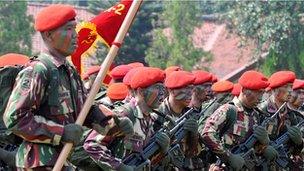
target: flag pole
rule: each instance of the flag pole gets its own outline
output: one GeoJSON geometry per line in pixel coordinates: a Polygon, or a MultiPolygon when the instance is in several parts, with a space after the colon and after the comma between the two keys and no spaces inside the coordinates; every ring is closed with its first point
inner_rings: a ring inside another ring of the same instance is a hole
{"type": "MultiPolygon", "coordinates": [[[[120,47],[119,46],[122,42],[139,8],[142,1],[143,0],[134,0],[116,36],[114,42],[109,51],[105,59],[101,65],[101,68],[93,84],[89,94],[79,115],[76,121],[76,124],[82,125],[83,124],[88,113],[94,101],[94,99],[99,90],[104,79],[120,47]]],[[[66,143],[63,148],[57,160],[53,169],[53,171],[61,171],[61,169],[67,158],[74,144],[70,143],[66,143]]]]}

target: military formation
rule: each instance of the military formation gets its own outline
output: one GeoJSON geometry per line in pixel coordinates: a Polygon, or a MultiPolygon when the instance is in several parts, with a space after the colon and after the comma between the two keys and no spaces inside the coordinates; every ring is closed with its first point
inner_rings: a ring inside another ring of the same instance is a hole
{"type": "MultiPolygon", "coordinates": [[[[138,62],[116,66],[110,73],[113,82],[100,88],[83,126],[75,124],[77,118],[100,68],[92,65],[81,77],[66,58],[71,55],[77,46],[75,11],[70,5],[50,5],[42,10],[35,18],[35,28],[41,35],[46,47],[39,55],[21,63],[7,63],[8,59],[0,56],[1,71],[1,87],[10,86],[9,95],[5,104],[2,108],[0,155],[0,170],[32,170],[37,171],[52,170],[65,143],[73,143],[74,147],[62,170],[111,170],[128,171],[147,170],[164,171],[179,170],[183,171],[194,170],[304,170],[304,152],[303,148],[304,118],[303,104],[304,100],[304,80],[298,79],[295,73],[287,70],[275,72],[268,78],[261,72],[252,70],[244,72],[235,84],[227,80],[218,80],[214,74],[202,70],[186,71],[176,65],[163,69],[145,66],[138,62]],[[12,85],[8,83],[3,74],[6,68],[22,66],[17,72],[12,85]],[[4,58],[6,62],[1,62],[4,58]]],[[[15,53],[14,57],[21,56],[15,53]]]]}

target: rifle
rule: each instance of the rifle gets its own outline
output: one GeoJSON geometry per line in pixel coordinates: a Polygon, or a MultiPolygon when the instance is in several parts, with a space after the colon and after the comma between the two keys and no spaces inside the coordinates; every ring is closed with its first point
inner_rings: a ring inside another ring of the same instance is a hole
{"type": "MultiPolygon", "coordinates": [[[[275,148],[279,155],[277,159],[275,160],[276,164],[283,168],[286,168],[288,166],[289,160],[289,154],[287,144],[289,140],[288,132],[286,131],[285,133],[275,140],[276,141],[271,142],[271,146],[273,146],[275,148]]],[[[267,163],[266,159],[263,159],[260,163],[260,165],[267,164],[267,163]]],[[[303,125],[304,124],[304,120],[302,121],[295,126],[298,127],[299,127],[303,125]]]]}
{"type": "MultiPolygon", "coordinates": [[[[10,152],[15,151],[18,146],[14,144],[15,139],[15,135],[11,134],[8,135],[7,133],[7,129],[5,128],[0,128],[0,150],[4,152],[1,153],[8,152],[10,152]]],[[[8,165],[3,161],[1,161],[5,159],[4,158],[0,158],[0,171],[4,170],[9,171],[14,170],[14,168],[13,167],[8,165]]]]}
{"type": "MultiPolygon", "coordinates": [[[[257,142],[257,138],[252,134],[245,142],[233,148],[232,148],[231,152],[234,154],[239,154],[244,158],[245,162],[245,167],[251,170],[255,166],[259,166],[264,162],[259,162],[261,161],[256,155],[254,151],[254,146],[257,142]]],[[[262,122],[261,126],[266,127],[268,123],[275,119],[280,112],[285,106],[288,103],[284,102],[276,112],[270,117],[266,119],[262,122]]],[[[222,163],[219,158],[217,162],[218,164],[222,163]]]]}
{"type": "MultiPolygon", "coordinates": [[[[253,148],[257,141],[256,137],[253,135],[252,135],[244,142],[246,143],[243,143],[235,148],[232,149],[232,151],[234,154],[238,154],[245,153],[252,148],[253,148]]],[[[287,102],[283,103],[277,111],[270,117],[266,119],[262,122],[261,126],[266,127],[268,123],[277,117],[277,116],[283,108],[287,103],[285,103],[287,102]]]]}
{"type": "Polygon", "coordinates": [[[160,147],[155,141],[155,134],[151,139],[151,140],[144,148],[142,152],[138,153],[133,153],[125,158],[123,161],[124,164],[132,166],[136,169],[133,170],[143,170],[147,168],[150,169],[152,165],[154,169],[160,167],[161,160],[168,156],[176,167],[181,168],[182,168],[183,164],[183,154],[180,148],[179,144],[184,137],[185,136],[183,128],[183,126],[187,118],[188,118],[195,112],[194,108],[190,108],[189,110],[182,115],[179,119],[175,121],[175,126],[171,129],[168,132],[165,128],[158,131],[166,132],[169,136],[172,141],[169,149],[165,154],[160,151],[160,147]]]}

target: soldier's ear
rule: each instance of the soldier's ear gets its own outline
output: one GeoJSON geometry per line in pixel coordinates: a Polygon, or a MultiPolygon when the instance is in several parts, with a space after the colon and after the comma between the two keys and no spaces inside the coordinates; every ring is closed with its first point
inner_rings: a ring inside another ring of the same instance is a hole
{"type": "Polygon", "coordinates": [[[51,42],[53,40],[52,33],[51,31],[43,31],[45,32],[41,32],[41,35],[44,41],[49,42],[51,42]]]}

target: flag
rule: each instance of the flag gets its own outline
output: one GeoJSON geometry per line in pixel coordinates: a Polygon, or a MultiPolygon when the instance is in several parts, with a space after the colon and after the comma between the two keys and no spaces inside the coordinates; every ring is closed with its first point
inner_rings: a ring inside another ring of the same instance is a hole
{"type": "Polygon", "coordinates": [[[74,53],[71,55],[71,59],[78,72],[81,74],[81,58],[88,56],[96,51],[98,41],[99,42],[103,42],[108,48],[115,42],[113,42],[118,32],[127,13],[132,3],[132,0],[122,0],[121,2],[104,11],[101,12],[91,20],[87,22],[82,22],[77,25],[76,30],[78,34],[78,38],[77,42],[78,46],[74,53]]]}

